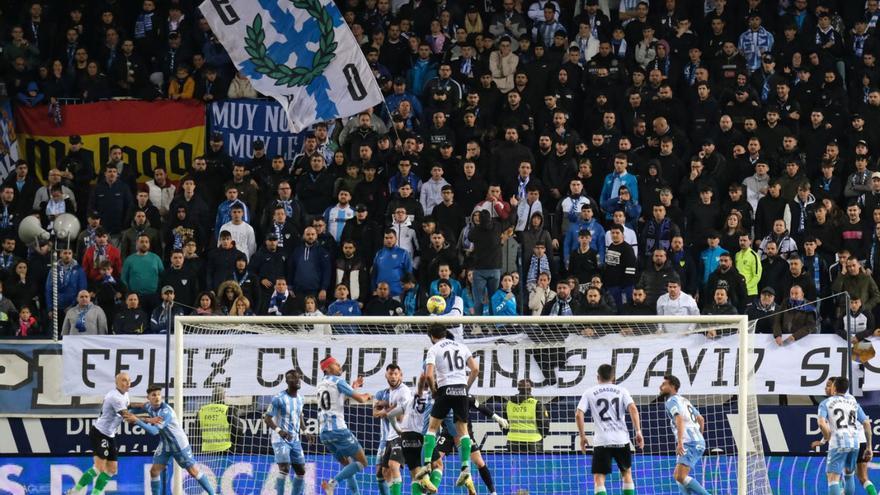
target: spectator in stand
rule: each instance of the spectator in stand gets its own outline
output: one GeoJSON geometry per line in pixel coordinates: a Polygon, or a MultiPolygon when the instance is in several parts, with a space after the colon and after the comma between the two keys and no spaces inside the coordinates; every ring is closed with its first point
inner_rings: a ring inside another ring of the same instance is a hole
{"type": "Polygon", "coordinates": [[[880,292],[877,285],[871,277],[867,274],[857,258],[850,256],[842,266],[839,274],[834,280],[832,284],[832,293],[837,293],[845,290],[851,297],[858,297],[861,301],[864,308],[869,311],[873,311],[880,301],[880,292]]]}
{"type": "Polygon", "coordinates": [[[151,311],[156,305],[159,299],[157,291],[159,287],[159,281],[164,271],[164,265],[160,257],[150,251],[150,239],[148,235],[144,234],[137,237],[137,251],[126,258],[123,263],[121,279],[128,289],[138,294],[145,309],[151,311]]]}
{"type": "Polygon", "coordinates": [[[617,307],[622,305],[630,300],[632,289],[636,281],[636,272],[638,261],[632,247],[624,241],[623,227],[619,225],[613,225],[609,230],[611,237],[611,244],[606,248],[605,261],[605,281],[617,307]]]}
{"type": "Polygon", "coordinates": [[[768,334],[773,333],[773,329],[776,324],[775,320],[779,317],[778,312],[778,307],[775,301],[776,293],[772,287],[764,287],[760,292],[759,297],[751,302],[747,308],[746,313],[750,322],[755,322],[755,333],[768,334]]]}
{"type": "Polygon", "coordinates": [[[124,223],[130,216],[130,212],[133,207],[134,201],[129,187],[119,180],[118,170],[115,164],[109,163],[104,170],[104,180],[99,180],[96,184],[89,202],[89,211],[95,211],[100,215],[101,223],[110,235],[115,244],[119,244],[124,223]]]}
{"type": "Polygon", "coordinates": [[[862,301],[857,297],[850,297],[849,308],[849,313],[845,313],[838,321],[837,331],[838,335],[854,344],[880,334],[877,330],[873,313],[862,307],[862,301]]]}
{"type": "Polygon", "coordinates": [[[789,292],[789,296],[780,307],[780,314],[774,323],[773,334],[777,345],[782,346],[791,343],[817,331],[817,312],[816,307],[805,300],[803,291],[799,285],[793,285],[789,292]],[[783,334],[788,335],[783,338],[783,334]]]}
{"type": "Polygon", "coordinates": [[[404,311],[400,302],[396,299],[391,297],[390,290],[390,285],[386,282],[380,282],[376,284],[374,296],[365,307],[364,312],[364,316],[402,316],[404,311]]]}
{"type": "Polygon", "coordinates": [[[279,277],[274,284],[274,290],[267,300],[264,308],[261,314],[276,316],[289,316],[297,313],[296,304],[297,304],[296,297],[302,297],[303,301],[303,308],[305,307],[304,303],[306,297],[313,297],[308,295],[296,296],[290,292],[285,278],[279,277]]]}
{"type": "Polygon", "coordinates": [[[9,335],[18,338],[46,338],[47,336],[43,335],[43,329],[36,317],[34,316],[33,311],[30,306],[22,306],[19,310],[17,318],[12,323],[9,335]]]}
{"type": "MultiPolygon", "coordinates": [[[[699,315],[700,311],[693,297],[681,290],[681,284],[679,280],[675,278],[670,278],[667,282],[667,292],[658,298],[656,306],[658,316],[682,316],[699,315]]],[[[683,324],[663,324],[663,330],[668,333],[675,333],[690,331],[695,325],[685,323],[683,324]]]]}
{"type": "Polygon", "coordinates": [[[119,249],[109,243],[109,235],[103,227],[98,227],[95,232],[95,244],[88,248],[83,255],[82,260],[82,267],[86,274],[86,278],[90,284],[94,284],[98,282],[103,278],[99,268],[101,261],[106,260],[110,261],[114,273],[119,274],[122,272],[122,258],[119,249]]]}
{"type": "MultiPolygon", "coordinates": [[[[303,232],[302,243],[294,249],[288,260],[287,277],[291,282],[290,288],[297,305],[297,309],[302,309],[303,298],[308,295],[315,295],[320,304],[324,304],[327,299],[327,291],[331,285],[332,259],[330,253],[318,244],[318,231],[313,227],[306,227],[303,232]]],[[[275,293],[280,293],[276,279],[275,293]]],[[[288,290],[286,281],[283,289],[288,290]]]]}
{"type": "Polygon", "coordinates": [[[137,250],[137,246],[138,238],[143,235],[148,236],[150,243],[150,249],[157,254],[161,254],[161,241],[158,229],[153,227],[147,219],[147,212],[141,209],[134,211],[134,216],[128,229],[124,230],[121,235],[120,246],[121,255],[124,260],[137,250]]]}
{"type": "Polygon", "coordinates": [[[161,304],[155,307],[150,318],[150,333],[155,334],[162,334],[174,332],[174,319],[179,316],[183,316],[187,314],[187,310],[183,307],[175,303],[175,289],[171,286],[164,286],[161,290],[161,304]]]}
{"type": "Polygon", "coordinates": [[[204,291],[197,297],[198,305],[193,314],[197,316],[206,316],[221,315],[220,311],[216,308],[216,300],[212,291],[204,291]]]}
{"type": "MultiPolygon", "coordinates": [[[[206,279],[206,283],[205,287],[212,288],[219,286],[223,281],[231,279],[235,265],[235,261],[242,253],[237,250],[233,241],[231,235],[228,231],[221,231],[219,235],[219,240],[218,245],[207,252],[204,268],[206,279]]],[[[185,259],[185,263],[191,263],[192,259],[185,259]]]]}
{"type": "Polygon", "coordinates": [[[714,299],[717,304],[716,289],[721,288],[725,289],[724,299],[732,304],[736,310],[736,314],[743,314],[748,300],[745,277],[733,267],[733,260],[730,253],[724,252],[719,255],[717,268],[709,276],[707,282],[704,287],[701,299],[704,309],[710,305],[714,299]]]}
{"type": "MultiPolygon", "coordinates": [[[[468,240],[473,243],[472,266],[474,273],[474,308],[476,316],[483,314],[483,299],[494,292],[500,283],[502,234],[506,228],[502,220],[493,220],[489,210],[482,209],[473,216],[475,224],[468,234],[468,240]]],[[[494,210],[496,214],[500,209],[496,201],[494,210]]],[[[498,187],[496,193],[500,194],[500,187],[498,187]]],[[[491,191],[490,198],[494,196],[491,191]]],[[[490,191],[494,188],[490,187],[490,191]]]]}
{"type": "Polygon", "coordinates": [[[61,329],[61,335],[104,335],[108,333],[107,320],[103,310],[99,306],[92,304],[89,292],[85,290],[80,290],[76,296],[76,300],[77,304],[66,311],[61,329]]]}
{"type": "Polygon", "coordinates": [[[758,296],[758,291],[759,283],[762,277],[763,269],[759,254],[752,249],[752,245],[751,236],[747,233],[741,233],[738,240],[739,250],[735,255],[735,266],[740,275],[742,275],[745,281],[748,302],[758,296]]]}
{"type": "MultiPolygon", "coordinates": [[[[78,294],[87,289],[87,278],[84,270],[73,258],[73,252],[69,249],[62,249],[60,252],[57,273],[58,311],[60,316],[67,308],[77,303],[78,294]]],[[[45,283],[45,299],[50,316],[53,309],[52,297],[53,285],[51,272],[45,283]]]]}
{"type": "Polygon", "coordinates": [[[244,254],[247,260],[256,252],[257,248],[256,236],[253,228],[244,221],[245,207],[242,203],[234,203],[230,209],[230,221],[221,226],[220,231],[229,233],[237,249],[244,254]]]}

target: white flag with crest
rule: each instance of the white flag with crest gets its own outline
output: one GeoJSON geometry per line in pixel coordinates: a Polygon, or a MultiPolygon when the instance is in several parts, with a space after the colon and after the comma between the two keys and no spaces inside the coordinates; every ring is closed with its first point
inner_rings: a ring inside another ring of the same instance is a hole
{"type": "Polygon", "coordinates": [[[292,131],[299,132],[313,123],[351,116],[381,102],[384,97],[361,50],[333,0],[206,0],[199,6],[214,34],[224,47],[239,70],[246,75],[258,92],[276,99],[286,110],[292,131]]]}

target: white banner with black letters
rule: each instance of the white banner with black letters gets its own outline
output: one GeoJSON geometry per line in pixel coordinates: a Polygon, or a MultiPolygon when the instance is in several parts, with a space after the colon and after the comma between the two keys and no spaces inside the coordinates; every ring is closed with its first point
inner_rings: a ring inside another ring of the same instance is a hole
{"type": "MultiPolygon", "coordinates": [[[[710,340],[700,335],[655,337],[605,337],[598,339],[570,338],[565,345],[552,350],[562,366],[554,366],[556,380],[548,379],[538,362],[548,361],[526,342],[516,345],[518,337],[490,338],[467,342],[481,369],[471,392],[475,395],[515,395],[517,381],[528,376],[535,385],[533,393],[538,396],[578,396],[595,382],[597,366],[608,362],[616,368],[617,381],[635,395],[655,395],[666,373],[679,376],[685,394],[734,394],[738,385],[738,338],[734,336],[710,340]]],[[[335,336],[294,335],[204,336],[194,335],[186,339],[184,388],[186,395],[208,395],[216,386],[224,387],[229,395],[272,395],[283,385],[283,373],[296,368],[304,374],[304,392],[309,393],[321,377],[318,362],[330,353],[344,365],[344,374],[349,380],[362,375],[365,379],[365,390],[373,392],[385,387],[384,370],[389,363],[398,362],[410,384],[421,373],[424,355],[430,343],[426,337],[419,335],[335,336]]],[[[96,395],[111,389],[116,372],[127,371],[132,377],[133,393],[142,394],[150,383],[165,384],[165,336],[74,336],[63,339],[64,389],[70,395],[96,395]]],[[[753,388],[755,394],[823,394],[824,381],[830,376],[840,375],[846,364],[846,344],[834,335],[815,335],[781,347],[768,335],[756,335],[753,340],[756,372],[753,388]]]]}

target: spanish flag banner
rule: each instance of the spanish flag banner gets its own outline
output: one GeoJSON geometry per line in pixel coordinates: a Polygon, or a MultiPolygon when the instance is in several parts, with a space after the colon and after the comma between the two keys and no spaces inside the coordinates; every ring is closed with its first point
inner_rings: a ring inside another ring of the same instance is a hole
{"type": "Polygon", "coordinates": [[[82,137],[84,148],[91,153],[97,171],[109,161],[109,150],[114,144],[123,148],[123,160],[136,170],[139,183],[152,179],[152,169],[164,167],[174,181],[185,174],[194,157],[204,154],[205,147],[205,106],[197,102],[151,101],[109,101],[77,105],[63,106],[63,123],[59,126],[47,113],[45,107],[17,108],[15,115],[18,131],[19,154],[36,168],[37,177],[44,182],[49,171],[63,159],[70,147],[68,138],[74,134],[82,137]]]}

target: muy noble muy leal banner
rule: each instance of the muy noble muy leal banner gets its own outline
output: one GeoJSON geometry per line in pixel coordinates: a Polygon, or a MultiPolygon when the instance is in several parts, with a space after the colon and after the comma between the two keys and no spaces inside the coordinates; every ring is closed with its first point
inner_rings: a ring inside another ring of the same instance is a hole
{"type": "MultiPolygon", "coordinates": [[[[603,363],[611,363],[617,369],[617,381],[636,395],[656,395],[664,374],[673,373],[681,378],[684,392],[691,394],[727,394],[736,392],[737,378],[738,341],[736,336],[710,340],[700,335],[654,339],[607,337],[597,340],[570,338],[566,345],[566,362],[558,371],[558,383],[547,383],[534,357],[535,350],[488,339],[467,343],[480,366],[480,375],[471,392],[477,395],[512,395],[516,393],[516,382],[527,376],[536,384],[533,393],[538,396],[578,396],[595,382],[596,369],[603,363]]],[[[311,393],[321,376],[318,362],[331,353],[344,364],[346,378],[364,376],[366,390],[378,390],[385,386],[384,367],[394,361],[402,367],[407,381],[412,381],[421,371],[428,340],[420,335],[374,336],[368,340],[361,336],[334,336],[332,340],[315,336],[251,336],[224,336],[221,343],[216,336],[188,336],[186,341],[184,388],[188,395],[209,395],[216,386],[224,387],[229,395],[272,395],[282,386],[284,371],[293,368],[301,370],[304,376],[304,392],[311,393]]],[[[64,384],[66,392],[73,395],[99,395],[113,386],[115,373],[126,370],[131,374],[134,392],[143,395],[148,383],[163,383],[165,336],[67,336],[63,342],[64,384]]],[[[824,381],[830,376],[840,375],[846,364],[846,344],[838,336],[817,335],[780,348],[770,335],[758,335],[753,338],[757,371],[753,389],[755,394],[824,394],[824,381]]]]}
{"type": "Polygon", "coordinates": [[[175,180],[185,174],[194,157],[203,154],[205,149],[205,106],[197,102],[153,101],[106,101],[80,105],[66,105],[63,109],[63,124],[58,127],[46,113],[45,107],[30,108],[18,107],[15,114],[19,130],[18,140],[20,155],[36,167],[37,176],[44,182],[49,172],[67,153],[69,146],[68,137],[75,134],[82,136],[84,149],[90,152],[97,172],[109,159],[110,146],[119,145],[123,150],[123,160],[137,171],[139,183],[152,178],[152,169],[163,166],[175,180]]]}

